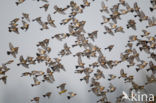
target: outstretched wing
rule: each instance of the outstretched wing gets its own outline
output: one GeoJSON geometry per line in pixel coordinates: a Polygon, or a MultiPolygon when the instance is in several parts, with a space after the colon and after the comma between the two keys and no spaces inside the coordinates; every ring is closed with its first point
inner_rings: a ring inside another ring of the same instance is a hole
{"type": "Polygon", "coordinates": [[[14,47],[10,41],[9,46],[9,47],[11,51],[14,47]]]}
{"type": "Polygon", "coordinates": [[[51,21],[52,19],[51,20],[51,16],[52,15],[48,14],[47,19],[47,21],[51,21]]]}

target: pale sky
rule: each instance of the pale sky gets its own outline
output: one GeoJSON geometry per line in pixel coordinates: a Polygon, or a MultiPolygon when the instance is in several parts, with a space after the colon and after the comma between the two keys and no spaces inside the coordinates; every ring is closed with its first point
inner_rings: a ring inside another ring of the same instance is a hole
{"type": "MultiPolygon", "coordinates": [[[[13,58],[15,61],[14,63],[8,66],[11,70],[7,74],[8,77],[6,86],[0,80],[0,103],[30,103],[30,101],[33,97],[40,96],[40,103],[95,103],[99,99],[92,93],[87,93],[90,88],[88,83],[87,85],[84,81],[82,83],[80,80],[84,75],[74,73],[75,67],[77,64],[77,58],[72,57],[77,51],[82,51],[81,48],[73,48],[70,50],[74,53],[72,55],[63,57],[61,62],[64,66],[66,70],[55,74],[56,81],[52,84],[48,83],[43,83],[36,87],[31,87],[31,83],[33,83],[33,79],[29,77],[20,77],[23,72],[34,70],[41,70],[46,71],[46,66],[43,64],[38,64],[30,67],[30,69],[26,69],[20,66],[15,65],[19,62],[18,58],[14,59],[12,56],[8,56],[5,52],[9,50],[9,41],[14,45],[19,47],[19,52],[17,56],[23,55],[24,57],[31,56],[35,56],[37,49],[36,44],[40,41],[50,38],[57,33],[61,33],[68,32],[68,25],[62,26],[59,24],[61,20],[68,17],[69,11],[67,11],[67,15],[53,14],[54,10],[52,6],[57,5],[60,7],[64,7],[69,4],[71,0],[49,0],[50,7],[46,13],[43,9],[38,8],[44,4],[43,2],[38,2],[34,0],[27,0],[22,4],[18,6],[14,3],[18,0],[1,0],[0,5],[0,24],[1,22],[0,31],[1,31],[0,36],[0,62],[1,64],[13,58]],[[22,12],[29,13],[31,20],[37,17],[41,16],[43,21],[46,21],[47,15],[50,14],[55,21],[57,28],[51,28],[47,30],[40,31],[40,26],[35,22],[30,22],[30,27],[27,32],[19,30],[20,35],[13,33],[9,33],[8,30],[9,22],[17,17],[22,17],[22,12]],[[77,93],[77,96],[73,97],[71,100],[67,100],[67,93],[60,95],[58,93],[59,90],[55,87],[63,82],[67,82],[67,88],[69,92],[72,91],[77,93]],[[52,95],[50,99],[44,98],[42,96],[44,93],[52,91],[52,95]]],[[[140,23],[133,15],[129,14],[121,16],[121,20],[118,21],[118,25],[124,27],[125,33],[116,33],[115,36],[108,35],[104,35],[103,32],[105,31],[104,27],[100,24],[102,21],[102,15],[108,16],[108,14],[100,12],[101,6],[101,0],[96,0],[94,2],[87,0],[91,2],[91,6],[84,9],[83,14],[79,14],[76,18],[80,20],[85,20],[86,22],[84,28],[88,34],[95,30],[98,30],[98,37],[93,44],[99,46],[102,50],[107,59],[119,60],[121,51],[122,53],[125,49],[125,46],[128,40],[129,36],[137,34],[142,33],[141,30],[144,29],[147,24],[147,22],[140,23]],[[137,30],[135,31],[131,29],[127,30],[126,27],[127,21],[130,19],[135,19],[137,23],[137,30]],[[104,48],[111,44],[115,45],[111,52],[105,51],[104,48]]],[[[71,37],[61,42],[55,39],[51,39],[49,44],[52,49],[50,56],[52,58],[58,57],[57,55],[62,48],[63,50],[63,44],[66,43],[71,46],[77,38],[71,37]]],[[[117,96],[121,95],[122,91],[128,91],[130,84],[125,84],[123,80],[114,79],[111,83],[117,87],[117,90],[113,93],[107,94],[110,101],[114,102],[117,96]]],[[[156,10],[152,14],[149,9],[151,5],[149,0],[127,0],[128,3],[132,6],[135,1],[137,1],[138,4],[145,13],[147,15],[151,17],[156,15],[156,10]]],[[[140,85],[146,82],[146,74],[150,75],[151,74],[144,71],[136,72],[134,67],[125,70],[130,75],[135,75],[135,81],[140,85]]],[[[126,63],[122,63],[112,69],[104,70],[103,68],[99,67],[103,72],[107,78],[108,74],[112,73],[118,76],[121,68],[126,68],[126,63]]],[[[146,92],[156,94],[156,84],[152,84],[146,87],[146,92]]],[[[110,7],[118,2],[118,0],[108,0],[108,2],[102,0],[110,7]]],[[[149,61],[146,54],[143,52],[140,53],[140,57],[145,60],[149,61]]],[[[100,80],[103,85],[107,88],[110,82],[106,80],[100,80]]],[[[151,35],[155,35],[156,29],[153,27],[148,29],[151,33],[151,35]]],[[[90,63],[96,60],[90,60],[83,58],[86,63],[90,63]]],[[[80,0],[75,0],[79,4],[83,2],[80,0]]]]}

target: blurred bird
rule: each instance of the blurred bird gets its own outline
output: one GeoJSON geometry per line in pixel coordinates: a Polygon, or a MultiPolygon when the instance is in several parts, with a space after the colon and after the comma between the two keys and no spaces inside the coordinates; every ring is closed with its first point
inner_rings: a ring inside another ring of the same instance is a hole
{"type": "Polygon", "coordinates": [[[128,29],[131,28],[135,30],[136,30],[136,22],[133,20],[129,20],[127,26],[128,29]]]}
{"type": "Polygon", "coordinates": [[[66,10],[70,7],[68,5],[67,7],[63,9],[64,8],[60,8],[56,5],[53,6],[55,7],[53,7],[55,11],[54,10],[54,14],[57,13],[59,13],[65,15],[66,14],[65,11],[66,10]]]}
{"type": "Polygon", "coordinates": [[[48,92],[44,94],[43,97],[48,97],[48,100],[50,98],[51,94],[51,92],[48,92]]]}
{"type": "Polygon", "coordinates": [[[114,34],[112,30],[107,26],[104,26],[104,27],[106,31],[106,32],[103,33],[106,34],[107,34],[107,33],[113,36],[114,36],[114,34]]]}
{"type": "Polygon", "coordinates": [[[30,21],[30,19],[29,14],[25,13],[22,13],[22,17],[23,15],[22,19],[26,19],[29,23],[30,21]]]}
{"type": "Polygon", "coordinates": [[[146,74],[147,82],[144,84],[147,85],[153,83],[155,83],[156,82],[156,78],[153,73],[151,76],[147,76],[146,74]]]}
{"type": "Polygon", "coordinates": [[[55,20],[52,20],[51,15],[49,13],[47,19],[49,25],[50,23],[50,26],[56,28],[56,25],[54,24],[55,20]]]}
{"type": "Polygon", "coordinates": [[[17,0],[19,1],[15,2],[18,7],[19,4],[23,4],[21,3],[25,2],[25,0],[17,0]]]}
{"type": "Polygon", "coordinates": [[[90,2],[87,1],[89,0],[83,0],[83,4],[81,6],[82,8],[89,7],[90,6],[90,2]]]}
{"type": "Polygon", "coordinates": [[[109,45],[109,46],[105,48],[105,50],[108,49],[109,51],[109,52],[113,49],[114,45],[109,45]]]}
{"type": "Polygon", "coordinates": [[[49,7],[49,4],[45,4],[39,8],[44,8],[45,11],[47,11],[49,7]]]}
{"type": "Polygon", "coordinates": [[[114,92],[116,89],[116,87],[111,83],[110,82],[109,89],[106,91],[110,92],[114,92]]]}
{"type": "Polygon", "coordinates": [[[101,5],[101,7],[100,12],[104,12],[109,13],[108,8],[102,0],[101,5]]]}
{"type": "Polygon", "coordinates": [[[2,76],[0,79],[1,80],[2,80],[5,85],[7,82],[7,77],[9,76],[2,76]]]}
{"type": "Polygon", "coordinates": [[[27,23],[23,20],[22,21],[23,26],[21,28],[22,30],[26,29],[24,30],[27,31],[29,27],[29,24],[27,23]]]}
{"type": "Polygon", "coordinates": [[[103,20],[104,21],[100,23],[103,24],[104,24],[109,22],[110,20],[111,19],[104,16],[102,16],[103,20]]]}
{"type": "Polygon", "coordinates": [[[17,64],[17,66],[21,65],[26,68],[29,68],[29,64],[27,64],[27,60],[22,57],[24,56],[21,56],[19,57],[20,63],[17,64]]]}
{"type": "Polygon", "coordinates": [[[38,77],[33,77],[34,82],[35,83],[30,85],[33,87],[39,85],[40,85],[41,82],[36,78],[38,77]]]}
{"type": "Polygon", "coordinates": [[[60,90],[59,94],[62,94],[66,92],[67,90],[66,88],[65,90],[66,83],[63,83],[60,85],[56,87],[61,89],[60,90]]]}
{"type": "Polygon", "coordinates": [[[40,99],[40,97],[33,97],[35,98],[31,99],[31,102],[34,101],[37,103],[39,103],[40,99]]]}
{"type": "Polygon", "coordinates": [[[70,99],[78,94],[74,93],[75,92],[68,92],[69,96],[66,97],[69,99],[70,99]]]}
{"type": "Polygon", "coordinates": [[[151,27],[156,26],[156,18],[154,17],[150,18],[148,18],[148,26],[145,27],[147,28],[151,27]]]}
{"type": "Polygon", "coordinates": [[[18,53],[18,48],[20,47],[14,47],[10,41],[9,45],[10,51],[7,51],[7,54],[10,55],[11,54],[15,59],[16,57],[16,56],[18,53]]]}
{"type": "Polygon", "coordinates": [[[109,74],[110,78],[108,80],[110,81],[116,78],[118,76],[112,75],[114,74],[109,74]]]}

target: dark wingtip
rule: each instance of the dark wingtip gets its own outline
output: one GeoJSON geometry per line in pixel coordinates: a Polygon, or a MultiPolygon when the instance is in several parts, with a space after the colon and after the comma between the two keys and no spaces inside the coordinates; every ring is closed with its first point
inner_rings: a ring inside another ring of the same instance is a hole
{"type": "Polygon", "coordinates": [[[153,12],[154,9],[150,7],[150,11],[153,12]]]}
{"type": "Polygon", "coordinates": [[[142,19],[139,19],[140,22],[142,22],[142,19]]]}
{"type": "Polygon", "coordinates": [[[17,1],[16,3],[17,7],[19,4],[17,1]]]}
{"type": "Polygon", "coordinates": [[[70,96],[67,96],[68,99],[70,99],[70,96]]]}
{"type": "Polygon", "coordinates": [[[144,35],[141,35],[141,37],[144,37],[144,35]]]}
{"type": "Polygon", "coordinates": [[[7,55],[10,55],[10,53],[11,52],[7,51],[7,55]]]}
{"type": "Polygon", "coordinates": [[[80,79],[81,82],[83,79],[80,79]]]}
{"type": "Polygon", "coordinates": [[[35,54],[38,56],[40,56],[40,54],[38,53],[35,54]]]}
{"type": "Polygon", "coordinates": [[[67,9],[68,8],[71,6],[67,5],[67,9]]]}
{"type": "Polygon", "coordinates": [[[80,5],[82,9],[83,8],[84,10],[85,6],[84,5],[80,5]]]}
{"type": "Polygon", "coordinates": [[[21,27],[22,30],[25,28],[21,27]]]}
{"type": "Polygon", "coordinates": [[[137,73],[140,69],[138,68],[136,68],[137,73]]]}
{"type": "Polygon", "coordinates": [[[150,69],[145,70],[148,72],[150,69]]]}
{"type": "Polygon", "coordinates": [[[18,67],[20,64],[17,64],[18,67]]]}
{"type": "Polygon", "coordinates": [[[137,17],[137,15],[134,15],[134,17],[137,17]]]}
{"type": "Polygon", "coordinates": [[[43,97],[46,97],[44,94],[43,97]]]}

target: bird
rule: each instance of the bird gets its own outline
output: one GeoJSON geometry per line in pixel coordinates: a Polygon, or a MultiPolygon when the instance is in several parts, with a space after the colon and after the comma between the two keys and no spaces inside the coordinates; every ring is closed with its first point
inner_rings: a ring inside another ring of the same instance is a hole
{"type": "Polygon", "coordinates": [[[22,13],[22,19],[26,19],[29,23],[30,22],[30,18],[28,13],[22,13]]]}
{"type": "Polygon", "coordinates": [[[111,83],[110,82],[109,89],[106,91],[110,92],[114,92],[116,89],[116,87],[111,83]]]}
{"type": "Polygon", "coordinates": [[[48,99],[49,99],[52,93],[50,92],[48,92],[44,94],[43,97],[48,97],[48,99]]]}
{"type": "Polygon", "coordinates": [[[39,103],[40,99],[40,97],[33,97],[35,98],[31,99],[31,102],[34,101],[37,103],[39,103]]]}
{"type": "Polygon", "coordinates": [[[59,88],[60,88],[60,92],[59,93],[60,95],[68,91],[67,90],[66,88],[65,90],[66,83],[63,83],[58,86],[56,87],[59,88]]]}
{"type": "MultiPolygon", "coordinates": [[[[65,11],[67,8],[66,9],[60,8],[56,5],[53,6],[55,7],[53,7],[55,11],[53,12],[54,14],[57,13],[64,15],[66,14],[65,11]]],[[[69,8],[69,7],[68,6],[68,8],[69,8]]]]}
{"type": "Polygon", "coordinates": [[[107,33],[113,36],[114,36],[114,34],[112,30],[110,30],[112,29],[107,26],[104,26],[104,27],[106,31],[105,33],[104,31],[104,34],[108,34],[107,33]]]}
{"type": "Polygon", "coordinates": [[[108,7],[107,7],[103,1],[101,3],[101,7],[100,12],[104,12],[109,13],[108,7]]]}
{"type": "Polygon", "coordinates": [[[19,57],[20,63],[17,64],[17,66],[20,66],[21,65],[26,68],[29,68],[29,64],[28,64],[26,59],[24,59],[22,55],[19,57]]]}
{"type": "Polygon", "coordinates": [[[24,30],[27,31],[29,27],[29,24],[27,23],[23,20],[22,21],[23,26],[21,28],[22,30],[26,29],[24,30]]]}
{"type": "Polygon", "coordinates": [[[45,4],[39,8],[44,8],[45,11],[47,11],[49,7],[49,4],[45,4]]]}
{"type": "Polygon", "coordinates": [[[104,21],[100,23],[103,24],[104,24],[109,22],[110,20],[111,19],[104,16],[102,16],[103,20],[104,21]]]}
{"type": "Polygon", "coordinates": [[[75,92],[68,92],[69,96],[66,97],[69,99],[70,99],[78,94],[74,93],[75,92]]]}
{"type": "Polygon", "coordinates": [[[17,0],[19,1],[15,2],[17,6],[20,4],[24,3],[26,1],[24,0],[17,0]]]}
{"type": "Polygon", "coordinates": [[[5,85],[7,82],[7,77],[9,76],[2,76],[0,79],[1,80],[2,80],[5,85]]]}
{"type": "Polygon", "coordinates": [[[7,54],[10,55],[10,54],[15,58],[17,57],[15,56],[19,53],[18,52],[19,47],[14,47],[12,43],[10,41],[9,45],[10,51],[7,51],[7,54]]]}
{"type": "Polygon", "coordinates": [[[122,78],[126,78],[127,77],[127,73],[124,72],[124,69],[121,69],[120,72],[120,76],[118,77],[120,80],[121,76],[122,78]]]}
{"type": "Polygon", "coordinates": [[[127,27],[127,29],[131,28],[135,30],[136,30],[136,22],[133,20],[131,18],[128,22],[127,27]]]}
{"type": "Polygon", "coordinates": [[[53,21],[50,14],[48,14],[47,20],[49,25],[52,27],[56,28],[56,26],[54,22],[56,21],[54,19],[53,21]]]}
{"type": "Polygon", "coordinates": [[[41,82],[36,78],[38,77],[33,77],[34,82],[35,83],[30,85],[33,87],[39,85],[40,85],[41,82]]]}
{"type": "Polygon", "coordinates": [[[79,5],[83,8],[88,7],[90,6],[90,2],[87,1],[89,0],[83,0],[83,4],[79,5]]]}
{"type": "Polygon", "coordinates": [[[113,49],[114,45],[109,45],[109,46],[105,48],[105,50],[108,49],[109,51],[109,52],[113,49]]]}

